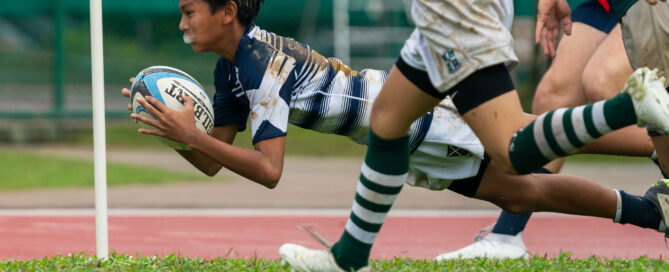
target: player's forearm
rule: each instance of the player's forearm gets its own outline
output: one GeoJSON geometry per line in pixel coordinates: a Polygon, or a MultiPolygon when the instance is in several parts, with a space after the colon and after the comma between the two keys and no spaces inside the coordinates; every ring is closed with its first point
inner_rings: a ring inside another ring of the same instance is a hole
{"type": "Polygon", "coordinates": [[[270,156],[258,150],[251,150],[234,146],[216,139],[199,131],[200,134],[197,140],[187,143],[191,147],[198,150],[203,154],[217,162],[224,167],[244,177],[269,188],[274,188],[278,182],[282,172],[283,162],[282,158],[278,158],[270,156]]]}
{"type": "MultiPolygon", "coordinates": [[[[223,166],[220,163],[196,149],[186,151],[177,151],[181,156],[192,164],[192,165],[205,174],[209,176],[213,176],[217,174],[223,166]]],[[[211,136],[227,144],[232,144],[238,130],[238,126],[234,124],[224,125],[214,127],[211,136]]]]}
{"type": "Polygon", "coordinates": [[[203,173],[211,177],[215,175],[219,172],[223,165],[204,154],[198,150],[194,149],[192,150],[176,150],[182,157],[188,161],[195,167],[203,173]]]}

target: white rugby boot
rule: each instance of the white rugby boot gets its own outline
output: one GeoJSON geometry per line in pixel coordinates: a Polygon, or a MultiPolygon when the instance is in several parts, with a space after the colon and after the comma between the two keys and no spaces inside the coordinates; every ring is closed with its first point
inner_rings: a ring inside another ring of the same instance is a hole
{"type": "Polygon", "coordinates": [[[664,134],[669,133],[669,95],[664,87],[664,77],[659,78],[656,71],[644,67],[636,70],[628,79],[622,92],[628,93],[632,99],[639,126],[641,127],[646,126],[649,130],[653,130],[664,134]]]}
{"type": "Polygon", "coordinates": [[[491,233],[482,239],[478,234],[474,243],[455,251],[444,253],[438,256],[434,259],[438,261],[456,259],[490,258],[493,259],[527,259],[529,255],[522,239],[522,232],[521,232],[514,236],[501,234],[491,233]]]}
{"type": "MultiPolygon", "coordinates": [[[[299,245],[288,243],[286,243],[279,248],[279,252],[283,260],[284,261],[291,265],[294,270],[304,272],[346,272],[336,264],[333,254],[327,249],[319,250],[309,249],[299,245]]],[[[364,267],[357,270],[358,271],[372,271],[368,265],[364,267]]]]}

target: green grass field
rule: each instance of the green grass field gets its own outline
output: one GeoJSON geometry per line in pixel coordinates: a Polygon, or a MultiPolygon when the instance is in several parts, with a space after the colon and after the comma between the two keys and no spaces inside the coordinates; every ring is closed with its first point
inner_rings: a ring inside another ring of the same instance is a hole
{"type": "MultiPolygon", "coordinates": [[[[92,161],[59,158],[39,155],[5,151],[0,151],[0,165],[2,169],[0,173],[0,190],[10,190],[40,188],[53,188],[94,186],[94,170],[92,161]]],[[[183,181],[208,180],[207,176],[171,171],[160,170],[115,163],[107,163],[107,181],[109,185],[134,184],[140,183],[149,184],[183,181]]]]}
{"type": "MultiPolygon", "coordinates": [[[[92,162],[41,156],[0,151],[0,164],[4,169],[0,173],[0,190],[61,187],[92,186],[93,174],[92,162]]],[[[366,147],[355,143],[348,138],[334,135],[328,135],[307,130],[293,126],[289,126],[286,150],[286,156],[310,156],[321,157],[325,156],[361,158],[365,154],[366,147]]],[[[206,180],[205,175],[196,175],[163,171],[149,168],[110,163],[108,167],[108,181],[109,185],[148,183],[159,183],[190,180],[206,180]]],[[[136,133],[138,126],[129,121],[113,123],[107,126],[106,136],[108,148],[131,148],[164,149],[166,148],[150,136],[136,133]]],[[[589,162],[625,163],[649,163],[649,159],[596,155],[571,156],[569,160],[589,162]]],[[[92,133],[90,129],[82,129],[70,134],[64,143],[89,147],[92,143],[92,133]]],[[[251,149],[250,129],[238,134],[235,141],[235,145],[251,149]]]]}
{"type": "MultiPolygon", "coordinates": [[[[289,125],[288,130],[286,153],[287,156],[324,156],[347,157],[355,157],[360,158],[364,156],[366,150],[366,146],[357,144],[351,140],[345,137],[334,135],[329,135],[316,132],[289,125]]],[[[141,135],[136,132],[138,126],[129,121],[125,121],[108,124],[106,133],[107,141],[107,145],[112,148],[117,147],[135,147],[140,146],[147,149],[160,148],[165,148],[152,137],[145,135],[141,135]]],[[[646,158],[642,158],[602,155],[577,155],[569,157],[570,160],[589,162],[632,163],[647,163],[650,161],[646,158]]],[[[68,143],[84,145],[92,145],[92,131],[88,129],[76,131],[67,140],[68,143]]],[[[234,145],[252,149],[250,129],[238,134],[235,140],[234,145]]]]}
{"type": "MultiPolygon", "coordinates": [[[[62,256],[24,261],[0,260],[0,271],[292,271],[288,265],[282,265],[280,260],[252,259],[248,260],[220,258],[206,260],[195,258],[189,258],[173,255],[162,257],[132,257],[122,254],[113,254],[104,261],[93,256],[77,254],[70,256],[62,256]]],[[[528,260],[493,260],[483,259],[446,261],[438,263],[428,260],[417,260],[398,258],[391,260],[374,260],[370,263],[373,271],[668,271],[669,263],[664,260],[642,258],[630,260],[597,258],[593,257],[586,259],[571,259],[569,253],[562,253],[552,258],[535,257],[528,260]]]]}
{"type": "MultiPolygon", "coordinates": [[[[0,150],[0,165],[4,166],[0,174],[0,190],[61,187],[92,186],[93,182],[93,169],[92,162],[78,160],[22,154],[0,150]]],[[[286,152],[287,156],[344,157],[361,158],[364,154],[367,147],[355,143],[348,138],[334,135],[328,135],[290,126],[288,132],[286,152]]],[[[207,176],[173,172],[113,163],[108,163],[108,185],[148,183],[158,183],[182,181],[207,180],[207,176]]],[[[142,135],[136,132],[137,126],[130,122],[113,123],[107,126],[107,148],[131,148],[166,149],[163,145],[148,135],[142,135]]],[[[594,155],[579,155],[570,157],[570,161],[613,163],[650,163],[649,159],[614,156],[594,155]]],[[[92,133],[90,129],[83,129],[70,134],[64,143],[82,146],[92,146],[92,133]]],[[[237,134],[235,145],[247,148],[252,148],[249,130],[237,134]]]]}
{"type": "MultiPolygon", "coordinates": [[[[70,256],[59,256],[24,261],[0,260],[0,271],[292,271],[289,266],[281,264],[281,260],[251,259],[231,259],[223,257],[209,260],[172,255],[163,257],[128,256],[121,254],[112,254],[109,259],[101,260],[89,255],[77,254],[70,256]]],[[[635,259],[610,259],[593,257],[586,259],[571,259],[569,253],[563,253],[553,258],[535,257],[529,260],[460,260],[438,263],[430,261],[397,258],[392,260],[371,261],[372,271],[669,271],[669,263],[664,260],[643,258],[635,259]]],[[[0,181],[0,190],[14,190],[21,189],[93,186],[93,165],[91,161],[59,158],[0,150],[0,181]]],[[[304,156],[331,156],[360,157],[364,155],[365,146],[358,145],[344,137],[321,134],[290,126],[287,141],[287,155],[304,156]]],[[[113,163],[108,163],[108,181],[109,185],[134,184],[151,184],[203,180],[209,180],[206,176],[160,170],[113,163]]],[[[107,147],[112,148],[125,148],[141,146],[148,149],[165,149],[162,145],[149,136],[137,134],[134,124],[107,126],[107,147]]],[[[648,159],[640,158],[632,159],[620,157],[602,156],[578,156],[569,160],[621,163],[649,163],[648,159]]],[[[83,130],[72,135],[67,144],[89,146],[93,143],[90,130],[83,130]]],[[[235,145],[251,148],[249,131],[239,134],[235,145]]]]}
{"type": "MultiPolygon", "coordinates": [[[[336,156],[363,157],[367,146],[360,145],[345,137],[334,135],[329,135],[308,130],[290,125],[288,129],[288,135],[286,139],[286,155],[291,156],[336,156]]],[[[137,133],[138,126],[128,120],[127,122],[111,123],[107,125],[106,134],[107,146],[111,148],[116,147],[138,147],[151,149],[154,148],[166,148],[150,136],[137,133]]],[[[65,141],[72,144],[88,145],[92,145],[92,131],[89,129],[82,129],[70,134],[70,135],[65,141]]],[[[252,149],[250,132],[250,128],[237,134],[234,145],[252,149]]]]}

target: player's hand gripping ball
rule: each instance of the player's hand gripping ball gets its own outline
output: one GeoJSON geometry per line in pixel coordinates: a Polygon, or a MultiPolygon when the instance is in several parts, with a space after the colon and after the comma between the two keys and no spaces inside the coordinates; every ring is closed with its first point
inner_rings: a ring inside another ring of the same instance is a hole
{"type": "MultiPolygon", "coordinates": [[[[196,126],[198,129],[210,135],[213,129],[214,123],[214,118],[212,104],[207,94],[202,86],[192,77],[186,73],[175,68],[164,66],[154,66],[143,69],[136,77],[131,87],[130,98],[133,112],[139,115],[155,119],[141,104],[136,101],[138,97],[142,99],[147,96],[153,97],[171,109],[178,110],[185,108],[185,103],[181,95],[192,97],[194,101],[194,118],[196,126]]],[[[189,150],[189,146],[158,136],[153,136],[159,141],[169,147],[179,150],[189,150]]],[[[149,129],[154,129],[152,126],[139,122],[142,127],[149,129]]]]}

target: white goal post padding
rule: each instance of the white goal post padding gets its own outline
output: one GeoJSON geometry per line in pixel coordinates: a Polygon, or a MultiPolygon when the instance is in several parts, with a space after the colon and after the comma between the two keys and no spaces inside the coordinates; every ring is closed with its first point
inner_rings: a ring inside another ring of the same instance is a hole
{"type": "Polygon", "coordinates": [[[105,114],[104,91],[104,71],[103,48],[102,21],[102,0],[90,0],[90,16],[92,79],[92,97],[93,119],[94,167],[95,205],[96,239],[96,254],[98,258],[108,258],[108,232],[107,207],[106,155],[105,136],[105,114]]]}

